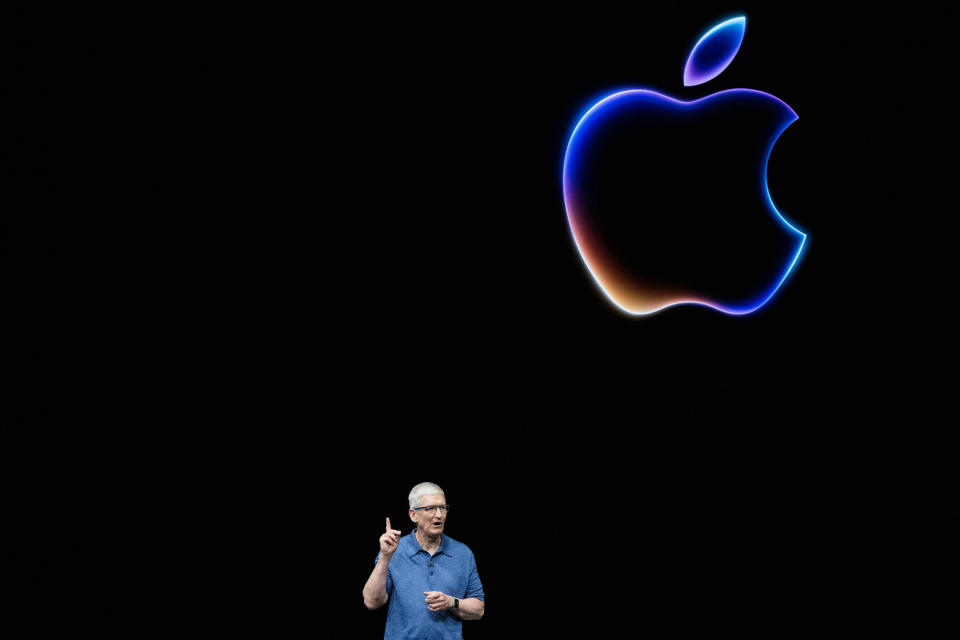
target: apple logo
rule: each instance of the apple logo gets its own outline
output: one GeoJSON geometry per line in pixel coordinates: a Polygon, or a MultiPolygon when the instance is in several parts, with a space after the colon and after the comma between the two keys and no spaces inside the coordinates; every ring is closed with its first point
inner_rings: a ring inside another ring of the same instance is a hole
{"type": "MultiPolygon", "coordinates": [[[[587,109],[571,133],[563,159],[562,184],[565,209],[574,242],[591,276],[616,307],[631,315],[648,315],[678,304],[703,305],[732,316],[752,313],[771,300],[787,279],[804,251],[807,235],[786,221],[774,205],[767,184],[767,166],[774,144],[786,128],[798,118],[792,108],[773,95],[754,89],[728,89],[688,102],[641,87],[611,92],[587,109]]],[[[743,40],[747,20],[741,16],[719,23],[702,36],[688,55],[682,78],[685,86],[696,86],[715,78],[732,62],[743,40]]]]}

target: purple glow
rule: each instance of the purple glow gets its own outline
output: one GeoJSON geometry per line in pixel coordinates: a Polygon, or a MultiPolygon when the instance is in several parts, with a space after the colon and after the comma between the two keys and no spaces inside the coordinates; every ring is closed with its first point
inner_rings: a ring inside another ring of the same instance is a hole
{"type": "Polygon", "coordinates": [[[683,76],[683,82],[685,86],[692,86],[704,83],[719,75],[732,61],[737,54],[742,43],[745,32],[746,17],[742,16],[727,20],[716,25],[704,34],[690,52],[686,64],[683,76]]]}

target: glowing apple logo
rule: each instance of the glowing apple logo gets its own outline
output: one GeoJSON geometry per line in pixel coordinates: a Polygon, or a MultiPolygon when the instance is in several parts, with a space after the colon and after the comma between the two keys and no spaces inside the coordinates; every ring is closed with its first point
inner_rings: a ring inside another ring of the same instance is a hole
{"type": "MultiPolygon", "coordinates": [[[[807,235],[788,223],[774,206],[767,184],[767,163],[776,140],[798,116],[786,103],[771,95],[754,89],[729,89],[687,103],[645,88],[613,92],[589,108],[572,130],[563,161],[563,193],[568,222],[581,257],[600,288],[615,305],[629,314],[647,315],[676,304],[700,304],[734,316],[754,312],[772,298],[790,274],[803,252],[807,235]]],[[[718,24],[704,34],[689,54],[683,74],[684,86],[700,85],[716,77],[730,64],[740,48],[745,31],[746,17],[737,17],[718,24]]]]}

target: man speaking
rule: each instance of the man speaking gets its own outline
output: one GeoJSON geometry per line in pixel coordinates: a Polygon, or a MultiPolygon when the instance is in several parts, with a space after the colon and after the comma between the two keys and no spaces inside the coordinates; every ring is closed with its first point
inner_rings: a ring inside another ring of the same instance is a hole
{"type": "Polygon", "coordinates": [[[464,544],[452,539],[443,532],[449,509],[442,489],[434,483],[421,483],[413,487],[408,497],[410,518],[417,526],[407,535],[401,537],[402,532],[391,528],[390,519],[386,517],[386,532],[380,536],[380,550],[373,570],[363,589],[364,604],[370,610],[376,609],[389,602],[384,640],[462,640],[462,620],[478,620],[484,615],[484,595],[472,551],[464,544]]]}

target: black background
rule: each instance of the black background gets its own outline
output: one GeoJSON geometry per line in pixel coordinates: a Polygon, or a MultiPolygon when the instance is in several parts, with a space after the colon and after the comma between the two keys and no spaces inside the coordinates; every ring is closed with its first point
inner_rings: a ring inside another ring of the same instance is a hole
{"type": "Polygon", "coordinates": [[[429,479],[447,490],[450,534],[474,549],[490,607],[483,621],[465,625],[466,638],[726,634],[742,637],[935,637],[949,627],[956,560],[946,519],[954,476],[945,445],[950,417],[949,253],[937,151],[946,146],[946,117],[937,101],[939,16],[931,10],[896,16],[795,7],[780,11],[744,6],[669,11],[594,6],[551,11],[483,6],[307,14],[20,14],[13,36],[6,174],[14,195],[3,252],[16,347],[23,347],[25,470],[17,485],[30,517],[24,593],[40,604],[36,620],[124,633],[140,628],[349,630],[348,637],[380,637],[386,613],[365,611],[359,593],[372,565],[384,515],[402,524],[409,487],[429,479]],[[638,320],[615,311],[588,276],[568,233],[560,187],[561,154],[577,117],[603,94],[637,85],[686,99],[737,86],[778,95],[799,113],[770,156],[769,185],[778,208],[810,235],[809,248],[786,287],[761,311],[742,318],[684,306],[638,320]],[[684,58],[705,28],[738,13],[748,16],[745,43],[731,66],[703,87],[682,88],[684,58]]]}

